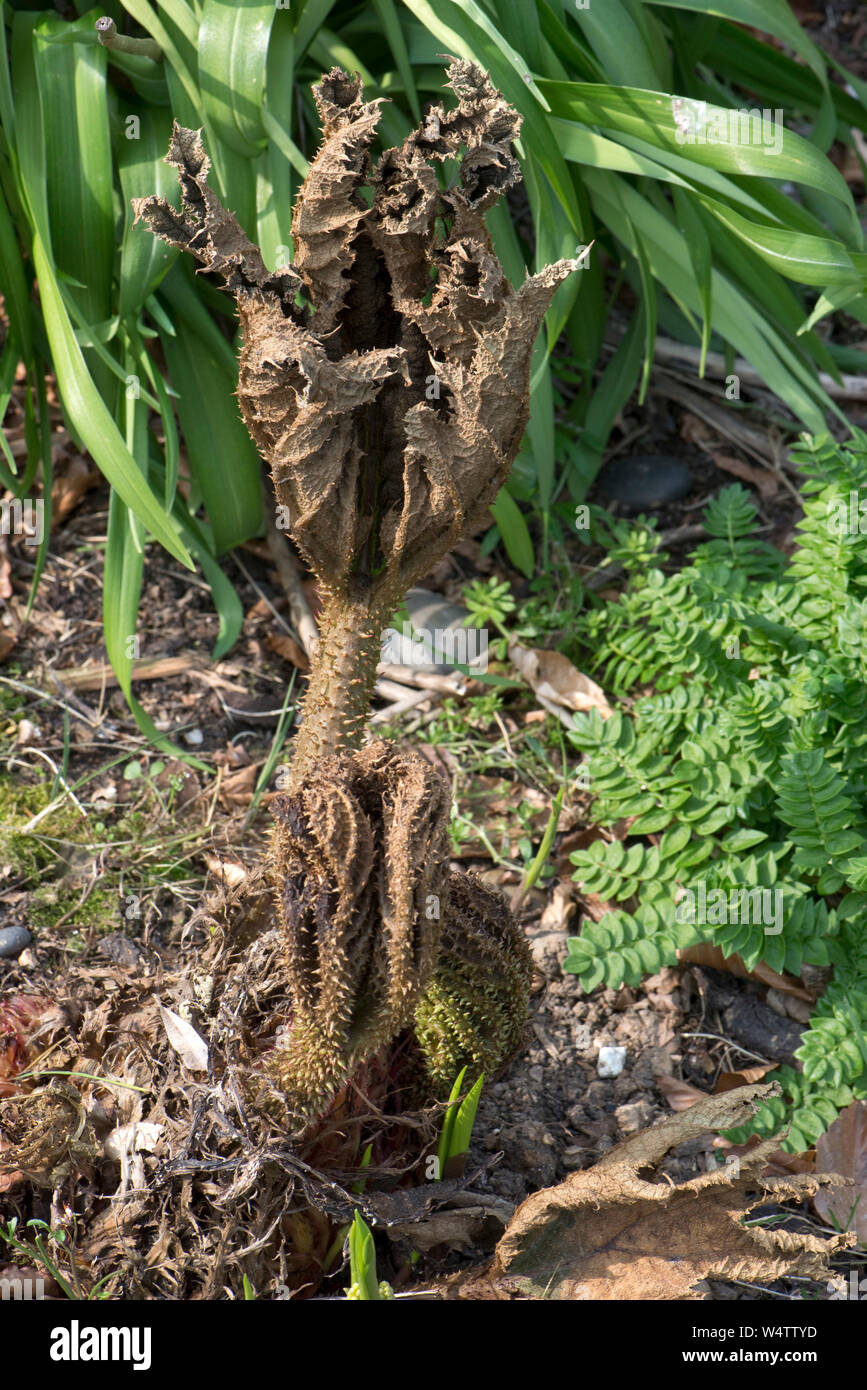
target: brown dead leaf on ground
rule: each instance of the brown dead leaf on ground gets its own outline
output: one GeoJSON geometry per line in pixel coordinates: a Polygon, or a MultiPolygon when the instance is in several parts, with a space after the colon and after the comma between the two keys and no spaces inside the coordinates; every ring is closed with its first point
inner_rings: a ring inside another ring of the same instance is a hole
{"type": "Polygon", "coordinates": [[[715,1095],[738,1089],[743,1086],[754,1084],[764,1079],[765,1075],[775,1067],[777,1063],[768,1063],[754,1066],[731,1072],[723,1072],[719,1075],[714,1090],[715,1095]]]}
{"type": "Polygon", "coordinates": [[[696,445],[703,450],[713,437],[708,424],[689,411],[685,411],[681,416],[678,431],[681,437],[685,442],[696,445]]]}
{"type": "Polygon", "coordinates": [[[675,1076],[660,1075],[655,1078],[658,1088],[665,1097],[671,1109],[678,1113],[689,1109],[699,1102],[707,1099],[708,1093],[675,1076]]]}
{"type": "Polygon", "coordinates": [[[603,719],[607,719],[612,712],[603,690],[559,652],[528,648],[514,642],[509,645],[509,657],[521,676],[538,696],[566,708],[578,711],[598,709],[603,719]]]}
{"type": "Polygon", "coordinates": [[[717,446],[719,441],[706,422],[688,411],[682,416],[679,431],[683,439],[703,450],[720,470],[727,472],[755,486],[764,500],[770,500],[779,490],[779,478],[770,470],[752,465],[721,451],[717,446]]]}
{"type": "Polygon", "coordinates": [[[856,1232],[859,1245],[867,1245],[867,1102],[857,1101],[845,1108],[827,1131],[818,1139],[816,1147],[816,1161],[819,1168],[851,1180],[854,1185],[835,1192],[818,1191],[813,1200],[813,1204],[820,1216],[829,1223],[856,1232]]]}
{"type": "Polygon", "coordinates": [[[220,785],[219,800],[230,813],[246,808],[250,805],[255,789],[260,764],[253,763],[223,777],[220,785]]]}
{"type": "Polygon", "coordinates": [[[52,515],[51,530],[55,531],[76,508],[89,491],[101,485],[103,478],[99,470],[89,467],[85,459],[79,457],[71,460],[66,473],[55,478],[52,488],[52,515]]]}
{"type": "Polygon", "coordinates": [[[302,672],[308,672],[310,668],[309,660],[300,645],[289,634],[271,632],[264,637],[264,644],[267,649],[278,655],[302,672]]]}
{"type": "Polygon", "coordinates": [[[805,1026],[809,1024],[813,1012],[814,1004],[799,997],[793,997],[790,992],[774,988],[769,988],[765,997],[765,1004],[781,1017],[792,1019],[805,1026]]]}
{"type": "Polygon", "coordinates": [[[720,469],[753,485],[765,501],[774,497],[779,489],[778,479],[772,472],[747,463],[742,460],[715,450],[708,450],[715,465],[720,469]]]}
{"type": "Polygon", "coordinates": [[[693,964],[721,971],[740,979],[750,979],[810,1004],[814,1004],[816,995],[790,974],[780,974],[761,961],[751,970],[747,969],[740,955],[725,956],[721,949],[707,941],[677,951],[678,961],[683,964],[693,964]]]}
{"type": "Polygon", "coordinates": [[[704,1297],[703,1281],[709,1278],[763,1282],[797,1276],[820,1280],[829,1279],[828,1258],[855,1241],[850,1234],[827,1239],[741,1224],[743,1217],[762,1203],[798,1199],[843,1181],[833,1175],[800,1175],[784,1178],[765,1178],[760,1175],[777,1140],[764,1141],[741,1160],[738,1175],[720,1169],[680,1184],[649,1180],[671,1149],[713,1131],[735,1127],[752,1119],[758,1103],[780,1092],[777,1084],[764,1084],[704,1099],[683,1113],[668,1117],[611,1150],[592,1168],[571,1174],[563,1183],[532,1195],[518,1208],[484,1275],[471,1275],[456,1283],[455,1294],[462,1298],[503,1300],[515,1297],[562,1300],[696,1300],[704,1297]]]}
{"type": "Polygon", "coordinates": [[[577,909],[569,883],[558,882],[555,886],[550,900],[543,911],[540,921],[541,926],[550,931],[565,931],[577,909]]]}
{"type": "Polygon", "coordinates": [[[237,888],[247,877],[247,870],[240,860],[233,856],[221,856],[206,849],[201,855],[209,870],[218,880],[222,884],[231,889],[237,888]]]}

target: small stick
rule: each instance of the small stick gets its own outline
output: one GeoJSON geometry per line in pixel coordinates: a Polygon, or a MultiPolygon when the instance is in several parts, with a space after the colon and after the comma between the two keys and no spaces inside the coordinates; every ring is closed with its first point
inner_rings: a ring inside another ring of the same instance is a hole
{"type": "Polygon", "coordinates": [[[110,50],[148,58],[158,61],[162,59],[162,49],[153,39],[128,37],[118,33],[115,22],[110,16],[103,16],[97,20],[95,25],[98,41],[102,46],[110,50]]]}
{"type": "Polygon", "coordinates": [[[459,696],[463,693],[463,683],[465,679],[461,673],[448,674],[424,671],[410,666],[385,663],[378,666],[378,675],[395,681],[404,685],[459,696]]]}
{"type": "MultiPolygon", "coordinates": [[[[841,373],[841,382],[824,372],[818,372],[817,379],[819,384],[830,397],[837,399],[862,402],[867,400],[867,376],[841,373]]],[[[658,336],[654,345],[654,358],[657,363],[678,362],[697,368],[700,360],[700,348],[658,336]]],[[[730,370],[747,384],[762,387],[767,387],[761,374],[744,359],[737,357],[730,370]]],[[[709,352],[706,358],[706,375],[724,379],[730,372],[723,353],[709,352]]]]}
{"type": "MultiPolygon", "coordinates": [[[[415,690],[406,692],[405,696],[395,699],[393,703],[372,715],[370,721],[371,725],[388,722],[399,715],[407,712],[427,700],[438,700],[438,692],[432,692],[428,690],[415,690]]],[[[388,698],[401,688],[389,681],[387,682],[378,682],[373,692],[380,698],[388,698]]]]}
{"type": "Polygon", "coordinates": [[[273,518],[271,498],[264,488],[263,509],[268,550],[277,569],[289,604],[290,614],[302,647],[309,659],[313,657],[319,645],[319,633],[302,586],[300,573],[284,532],[279,531],[273,518]]]}

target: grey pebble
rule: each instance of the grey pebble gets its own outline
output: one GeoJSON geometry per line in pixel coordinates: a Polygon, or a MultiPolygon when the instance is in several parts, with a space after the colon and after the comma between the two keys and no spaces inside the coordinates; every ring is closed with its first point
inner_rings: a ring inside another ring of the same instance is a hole
{"type": "Polygon", "coordinates": [[[23,950],[29,946],[32,940],[32,935],[27,929],[20,927],[9,927],[0,929],[0,958],[12,958],[18,956],[23,950]]]}

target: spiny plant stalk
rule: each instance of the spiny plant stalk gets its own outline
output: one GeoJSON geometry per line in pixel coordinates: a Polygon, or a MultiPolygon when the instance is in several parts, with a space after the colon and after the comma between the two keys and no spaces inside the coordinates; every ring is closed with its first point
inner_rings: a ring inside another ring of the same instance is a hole
{"type": "Polygon", "coordinates": [[[412,1024],[415,1007],[436,963],[439,946],[442,885],[448,867],[448,788],[427,760],[377,739],[355,755],[328,757],[298,791],[275,801],[274,888],[285,941],[295,1020],[286,1046],[275,1054],[270,1069],[284,1094],[292,1094],[296,1077],[303,1074],[308,1106],[314,1110],[328,1102],[352,1068],[412,1024]]]}
{"type": "MultiPolygon", "coordinates": [[[[369,158],[381,101],[364,102],[359,79],[334,67],[313,90],[323,126],[322,143],[293,209],[294,262],[271,273],[231,213],[224,210],[207,183],[209,164],[199,133],[175,125],[167,159],[179,171],[181,210],[156,196],[135,201],[136,212],[160,238],[193,254],[237,299],[242,331],[238,400],[247,428],[270,467],[277,504],[284,509],[293,539],[317,576],[324,602],[321,632],[293,754],[288,797],[277,801],[271,864],[295,1008],[295,1031],[274,1070],[285,1092],[298,1091],[300,1109],[313,1113],[364,1052],[373,1052],[406,1025],[436,966],[450,892],[444,845],[449,800],[418,753],[389,754],[385,744],[360,754],[383,630],[405,592],[463,537],[479,530],[510,470],[527,422],[531,350],[552,295],[578,263],[563,259],[512,288],[493,251],[483,214],[520,176],[511,148],[521,121],[474,63],[454,60],[447,71],[457,106],[432,108],[400,147],[386,150],[374,167],[369,158]],[[443,191],[433,165],[458,160],[458,174],[443,191]],[[436,915],[423,916],[429,899],[440,906],[436,915]]],[[[490,909],[473,885],[462,885],[459,921],[490,909]]],[[[493,1039],[484,1056],[503,1053],[493,1039]]]]}
{"type": "Polygon", "coordinates": [[[360,746],[367,723],[381,649],[381,633],[391,617],[391,611],[349,599],[342,593],[325,590],[320,618],[320,643],[311,663],[311,670],[304,702],[302,726],[296,736],[290,772],[291,785],[297,788],[318,768],[323,757],[360,746]]]}

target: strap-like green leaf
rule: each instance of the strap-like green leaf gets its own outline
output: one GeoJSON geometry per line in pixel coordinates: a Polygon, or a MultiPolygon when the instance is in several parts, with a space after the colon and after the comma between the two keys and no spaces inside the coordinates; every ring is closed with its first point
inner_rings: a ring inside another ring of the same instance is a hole
{"type": "Polygon", "coordinates": [[[198,70],[205,115],[211,130],[236,153],[249,158],[256,157],[264,147],[266,136],[261,117],[269,40],[276,10],[272,0],[205,0],[198,35],[198,70]]]}
{"type": "Polygon", "coordinates": [[[253,536],[261,525],[261,460],[239,414],[236,397],[237,377],[226,374],[221,365],[180,315],[176,322],[176,337],[165,335],[162,339],[172,385],[178,396],[177,407],[190,464],[205,503],[218,555],[253,536]]]}

